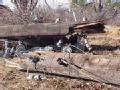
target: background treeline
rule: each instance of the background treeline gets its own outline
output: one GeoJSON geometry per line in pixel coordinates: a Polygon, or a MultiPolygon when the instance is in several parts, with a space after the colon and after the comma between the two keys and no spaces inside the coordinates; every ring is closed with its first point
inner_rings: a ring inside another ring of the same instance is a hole
{"type": "Polygon", "coordinates": [[[72,0],[70,7],[71,8],[65,9],[62,8],[52,9],[47,2],[49,0],[45,0],[46,5],[43,7],[39,5],[40,6],[36,7],[38,0],[12,0],[12,2],[16,7],[17,8],[13,11],[8,12],[8,9],[6,13],[4,12],[2,20],[0,16],[0,22],[2,22],[2,24],[21,24],[38,23],[67,23],[78,22],[82,22],[84,17],[85,19],[86,17],[86,21],[91,22],[95,22],[100,21],[106,24],[120,25],[120,2],[119,2],[120,0],[85,0],[72,0]],[[89,2],[90,1],[92,2],[89,2]]]}

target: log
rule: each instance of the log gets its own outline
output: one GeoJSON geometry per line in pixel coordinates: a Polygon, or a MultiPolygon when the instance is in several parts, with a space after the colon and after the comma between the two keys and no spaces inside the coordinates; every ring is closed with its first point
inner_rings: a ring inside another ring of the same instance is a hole
{"type": "Polygon", "coordinates": [[[65,35],[69,32],[69,28],[72,27],[74,27],[74,29],[78,28],[82,28],[89,27],[92,25],[93,26],[98,24],[97,22],[95,23],[89,23],[91,24],[86,23],[82,24],[84,23],[75,24],[75,23],[70,24],[70,23],[63,24],[47,23],[35,24],[19,25],[6,25],[0,26],[0,38],[5,37],[14,37],[18,36],[16,37],[29,36],[37,36],[48,35],[46,36],[51,35],[65,35]]]}

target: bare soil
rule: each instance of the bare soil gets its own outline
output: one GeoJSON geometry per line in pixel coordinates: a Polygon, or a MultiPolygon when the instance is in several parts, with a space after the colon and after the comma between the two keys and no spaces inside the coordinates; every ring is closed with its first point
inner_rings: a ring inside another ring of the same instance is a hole
{"type": "Polygon", "coordinates": [[[117,87],[113,87],[115,86],[108,85],[101,83],[94,82],[90,81],[81,80],[73,79],[66,78],[53,76],[47,76],[47,80],[41,80],[37,81],[33,80],[27,80],[26,78],[26,74],[15,69],[6,68],[4,65],[4,62],[1,58],[0,65],[0,90],[119,90],[119,88],[117,87]]]}
{"type": "MultiPolygon", "coordinates": [[[[71,79],[62,77],[52,76],[47,76],[47,79],[45,80],[41,80],[37,81],[33,80],[27,80],[26,75],[26,73],[22,72],[21,72],[18,70],[11,68],[9,68],[5,67],[5,63],[3,58],[1,58],[0,61],[0,90],[120,90],[120,88],[115,86],[107,85],[103,83],[101,83],[90,81],[83,80],[71,79]]],[[[116,40],[107,39],[107,36],[105,40],[103,37],[103,39],[99,38],[99,34],[94,36],[100,39],[97,39],[90,36],[88,37],[91,44],[95,44],[97,45],[101,44],[107,45],[113,45],[114,47],[114,41],[116,40]],[[109,42],[106,44],[106,43],[104,44],[104,42],[109,42]]],[[[115,51],[110,51],[108,52],[104,51],[100,51],[100,54],[106,54],[111,53],[109,54],[119,53],[119,51],[117,50],[115,51]]],[[[117,38],[118,38],[119,35],[115,35],[112,37],[117,38]]],[[[111,34],[110,32],[103,35],[104,36],[109,35],[109,33],[111,34]]],[[[119,41],[117,44],[119,45],[119,41]]],[[[101,34],[100,36],[102,36],[101,34]]],[[[118,41],[117,39],[116,41],[118,41]]]]}

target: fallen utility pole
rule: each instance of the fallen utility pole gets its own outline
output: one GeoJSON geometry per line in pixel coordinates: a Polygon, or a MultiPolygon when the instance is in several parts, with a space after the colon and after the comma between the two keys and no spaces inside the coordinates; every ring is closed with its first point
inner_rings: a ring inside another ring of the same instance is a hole
{"type": "MultiPolygon", "coordinates": [[[[80,78],[90,80],[97,81],[102,83],[106,83],[116,85],[120,85],[120,67],[119,62],[120,64],[119,57],[114,57],[116,56],[111,57],[107,55],[85,55],[73,53],[70,53],[70,55],[65,53],[59,53],[47,52],[41,53],[40,51],[40,57],[44,57],[44,60],[37,62],[36,67],[36,69],[34,63],[29,62],[29,60],[26,62],[24,68],[23,68],[19,70],[26,71],[29,66],[29,72],[44,73],[52,75],[57,75],[67,77],[77,78],[80,79],[80,78]],[[59,60],[61,57],[61,61],[59,60]]],[[[23,67],[23,65],[20,66],[23,67]]]]}

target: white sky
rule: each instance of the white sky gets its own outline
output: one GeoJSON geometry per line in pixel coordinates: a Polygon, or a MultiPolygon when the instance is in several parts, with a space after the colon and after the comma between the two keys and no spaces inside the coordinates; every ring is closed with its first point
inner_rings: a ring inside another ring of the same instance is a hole
{"type": "MultiPolygon", "coordinates": [[[[69,4],[70,2],[69,1],[71,0],[46,0],[51,7],[51,8],[55,9],[59,7],[60,6],[63,8],[68,8],[69,6],[68,2],[69,4]]],[[[14,9],[14,6],[11,2],[11,0],[2,0],[4,5],[6,5],[12,9],[14,9]]],[[[45,5],[44,0],[39,0],[39,3],[37,4],[45,5]]]]}
{"type": "MultiPolygon", "coordinates": [[[[69,1],[71,0],[46,0],[51,7],[55,9],[56,8],[60,6],[61,4],[63,7],[67,7],[65,8],[69,7],[69,4],[67,3],[71,3],[69,1]]],[[[39,0],[39,4],[40,3],[43,5],[45,5],[44,0],[39,0]]]]}

